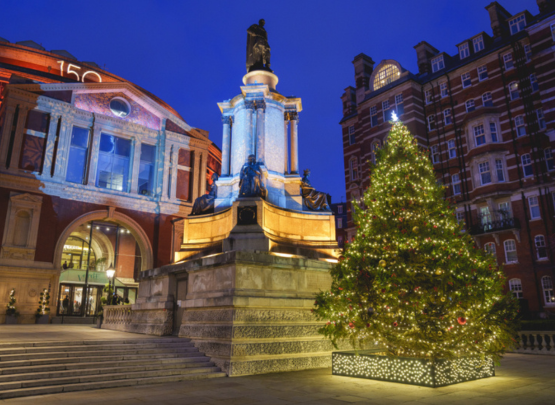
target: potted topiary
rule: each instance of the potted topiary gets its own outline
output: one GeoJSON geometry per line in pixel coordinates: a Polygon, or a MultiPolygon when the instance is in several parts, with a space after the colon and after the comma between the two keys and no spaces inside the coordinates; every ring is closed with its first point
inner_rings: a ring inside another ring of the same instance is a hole
{"type": "Polygon", "coordinates": [[[49,320],[49,312],[50,310],[49,305],[50,295],[48,289],[45,288],[40,294],[39,306],[37,310],[35,315],[37,324],[48,324],[49,320]]]}
{"type": "Polygon", "coordinates": [[[6,306],[6,324],[17,324],[17,317],[19,314],[16,309],[15,305],[16,301],[15,294],[15,288],[12,288],[9,294],[9,301],[7,305],[6,306]]]}

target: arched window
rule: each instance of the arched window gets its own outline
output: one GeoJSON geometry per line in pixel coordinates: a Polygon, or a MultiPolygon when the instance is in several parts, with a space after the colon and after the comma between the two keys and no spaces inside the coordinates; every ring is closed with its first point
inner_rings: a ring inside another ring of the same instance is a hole
{"type": "Polygon", "coordinates": [[[358,179],[358,162],[356,157],[354,157],[350,159],[349,163],[350,175],[351,181],[354,181],[358,179]]]}
{"type": "Polygon", "coordinates": [[[496,258],[496,250],[495,243],[491,242],[484,244],[484,248],[485,252],[490,254],[496,258]]]}
{"type": "Polygon", "coordinates": [[[31,221],[31,218],[29,212],[25,210],[22,210],[17,212],[15,220],[14,232],[13,243],[15,246],[19,246],[26,247],[28,243],[28,239],[31,221]]]}
{"type": "Polygon", "coordinates": [[[375,75],[374,80],[373,87],[374,91],[379,89],[391,83],[396,80],[400,77],[400,72],[398,67],[392,64],[387,64],[382,66],[375,75]]]}
{"type": "Polygon", "coordinates": [[[516,278],[509,280],[509,288],[515,298],[519,299],[523,298],[522,288],[522,284],[520,279],[516,278]]]}
{"type": "Polygon", "coordinates": [[[518,259],[516,248],[516,244],[514,240],[506,240],[504,243],[505,257],[507,265],[508,264],[513,263],[517,263],[518,259]]]}
{"type": "Polygon", "coordinates": [[[519,94],[518,83],[516,82],[511,82],[509,85],[509,87],[510,99],[513,100],[517,99],[521,96],[519,94]]]}
{"type": "Polygon", "coordinates": [[[381,141],[377,140],[373,142],[371,147],[372,153],[371,158],[373,163],[376,164],[377,160],[377,152],[380,147],[380,142],[381,141]]]}
{"type": "Polygon", "coordinates": [[[539,235],[535,236],[535,243],[537,255],[538,260],[539,259],[546,259],[547,257],[547,251],[546,246],[545,239],[543,235],[539,235]]]}
{"type": "Polygon", "coordinates": [[[545,302],[547,304],[554,304],[555,302],[555,298],[553,292],[553,285],[552,280],[550,276],[545,276],[541,279],[545,302]]]}

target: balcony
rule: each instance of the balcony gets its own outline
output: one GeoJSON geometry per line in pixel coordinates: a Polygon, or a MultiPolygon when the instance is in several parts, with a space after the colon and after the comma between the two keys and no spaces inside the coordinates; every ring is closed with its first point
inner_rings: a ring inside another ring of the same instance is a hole
{"type": "Polygon", "coordinates": [[[477,235],[496,232],[511,230],[520,230],[520,222],[518,218],[512,217],[503,217],[495,219],[490,217],[479,217],[475,219],[474,224],[470,228],[470,233],[473,235],[477,235]]]}

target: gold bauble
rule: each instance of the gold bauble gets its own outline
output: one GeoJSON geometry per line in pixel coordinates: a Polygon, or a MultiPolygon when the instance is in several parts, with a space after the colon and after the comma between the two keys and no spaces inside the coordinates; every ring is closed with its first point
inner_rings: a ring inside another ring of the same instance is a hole
{"type": "Polygon", "coordinates": [[[386,267],[387,264],[385,260],[380,260],[379,262],[379,266],[382,267],[386,267]]]}
{"type": "Polygon", "coordinates": [[[446,298],[444,297],[442,297],[440,298],[441,302],[445,302],[446,300],[446,298]]]}
{"type": "Polygon", "coordinates": [[[438,331],[437,335],[438,333],[438,336],[442,336],[442,331],[438,331]]]}
{"type": "Polygon", "coordinates": [[[419,231],[419,227],[415,226],[415,228],[414,226],[412,230],[414,233],[418,233],[419,231]]]}
{"type": "Polygon", "coordinates": [[[440,275],[442,274],[442,270],[441,269],[437,269],[435,272],[435,274],[439,276],[440,275]]]}

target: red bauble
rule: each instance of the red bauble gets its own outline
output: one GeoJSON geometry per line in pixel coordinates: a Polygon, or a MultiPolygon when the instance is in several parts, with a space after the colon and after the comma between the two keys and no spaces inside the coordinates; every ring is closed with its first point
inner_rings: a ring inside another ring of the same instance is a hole
{"type": "Polygon", "coordinates": [[[397,322],[393,322],[393,326],[396,327],[398,326],[398,323],[397,322]]]}
{"type": "Polygon", "coordinates": [[[351,322],[350,321],[349,326],[350,328],[354,328],[354,324],[351,322]]]}
{"type": "Polygon", "coordinates": [[[460,325],[465,325],[467,321],[466,322],[466,318],[462,317],[459,317],[457,320],[460,325]]]}

